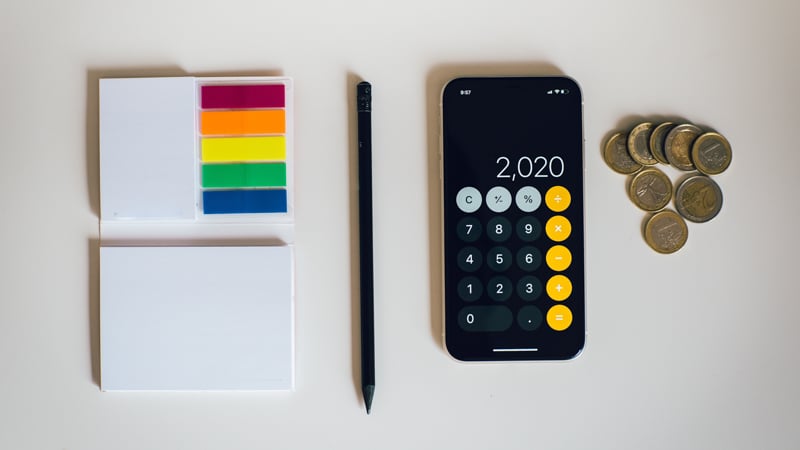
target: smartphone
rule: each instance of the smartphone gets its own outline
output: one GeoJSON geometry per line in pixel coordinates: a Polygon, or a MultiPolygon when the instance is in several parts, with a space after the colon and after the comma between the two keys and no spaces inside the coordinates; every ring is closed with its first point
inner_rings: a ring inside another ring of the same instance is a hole
{"type": "Polygon", "coordinates": [[[560,77],[486,77],[453,79],[444,87],[441,100],[442,134],[443,252],[444,340],[447,351],[456,359],[464,361],[569,360],[581,353],[585,340],[584,225],[582,100],[580,87],[571,78],[560,77]]]}

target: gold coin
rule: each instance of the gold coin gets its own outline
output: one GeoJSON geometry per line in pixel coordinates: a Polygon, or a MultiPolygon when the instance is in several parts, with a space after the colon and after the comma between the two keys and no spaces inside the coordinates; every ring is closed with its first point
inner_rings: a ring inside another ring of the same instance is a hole
{"type": "Polygon", "coordinates": [[[715,175],[721,173],[727,169],[730,164],[732,156],[732,152],[730,144],[726,138],[718,133],[712,132],[708,132],[698,137],[693,144],[691,154],[692,159],[698,171],[708,175],[715,175]]]}
{"type": "Polygon", "coordinates": [[[633,160],[642,165],[653,165],[659,162],[653,155],[650,149],[650,138],[653,124],[649,122],[645,122],[638,125],[632,129],[628,136],[628,150],[633,160]]]}
{"type": "Polygon", "coordinates": [[[660,253],[668,254],[673,253],[683,247],[687,240],[688,236],[688,229],[684,219],[672,210],[664,210],[655,214],[646,222],[644,232],[646,241],[651,248],[660,253]]]}
{"type": "Polygon", "coordinates": [[[656,211],[662,209],[668,204],[672,197],[672,185],[668,176],[658,169],[654,168],[648,168],[641,171],[633,177],[630,185],[629,192],[630,197],[633,203],[640,208],[647,211],[656,211]]]}
{"type": "Polygon", "coordinates": [[[616,133],[607,140],[604,149],[604,159],[611,169],[622,174],[631,174],[636,172],[642,168],[642,165],[633,160],[628,152],[627,141],[627,135],[620,133],[616,133]]]}
{"type": "Polygon", "coordinates": [[[653,155],[658,161],[664,164],[669,164],[664,149],[665,140],[667,135],[676,125],[672,122],[664,122],[655,127],[652,132],[650,138],[650,148],[653,155]]]}
{"type": "Polygon", "coordinates": [[[678,212],[685,218],[690,221],[699,223],[706,222],[714,218],[721,210],[723,198],[719,185],[706,175],[697,175],[686,179],[677,187],[675,198],[675,205],[678,212]]]}
{"type": "Polygon", "coordinates": [[[693,124],[681,124],[672,129],[667,135],[664,146],[665,155],[669,163],[681,170],[688,171],[694,169],[694,165],[691,159],[690,155],[693,143],[702,133],[702,130],[693,124]]]}

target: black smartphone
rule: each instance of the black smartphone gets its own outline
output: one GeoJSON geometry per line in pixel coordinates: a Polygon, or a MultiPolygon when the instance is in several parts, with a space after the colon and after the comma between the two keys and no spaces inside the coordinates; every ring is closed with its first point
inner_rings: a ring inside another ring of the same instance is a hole
{"type": "Polygon", "coordinates": [[[552,360],[571,359],[579,354],[585,343],[583,146],[581,91],[576,82],[566,77],[479,77],[454,79],[444,87],[441,100],[442,132],[444,334],[446,349],[454,358],[464,361],[552,360]]]}

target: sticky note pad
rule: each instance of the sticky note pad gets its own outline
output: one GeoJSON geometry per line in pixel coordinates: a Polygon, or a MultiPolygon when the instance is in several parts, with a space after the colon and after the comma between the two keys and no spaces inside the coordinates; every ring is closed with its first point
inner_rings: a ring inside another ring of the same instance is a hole
{"type": "Polygon", "coordinates": [[[285,390],[293,387],[294,263],[292,81],[284,77],[171,77],[103,79],[99,80],[100,181],[100,305],[101,389],[108,391],[177,390],[285,390]]]}
{"type": "Polygon", "coordinates": [[[195,169],[197,162],[195,119],[197,114],[195,105],[196,87],[194,79],[187,77],[176,78],[100,79],[100,127],[101,215],[104,220],[154,219],[194,219],[196,215],[195,169]]]}
{"type": "Polygon", "coordinates": [[[103,390],[288,390],[293,386],[293,322],[292,261],[291,246],[232,247],[101,247],[100,251],[101,385],[103,390]]]}

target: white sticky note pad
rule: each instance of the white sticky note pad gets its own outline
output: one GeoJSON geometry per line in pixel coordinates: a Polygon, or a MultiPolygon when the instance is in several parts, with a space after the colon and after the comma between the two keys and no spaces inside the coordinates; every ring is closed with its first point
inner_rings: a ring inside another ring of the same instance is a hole
{"type": "Polygon", "coordinates": [[[103,220],[132,219],[162,220],[167,219],[194,220],[196,213],[195,173],[196,159],[196,86],[194,77],[175,77],[177,78],[101,79],[99,88],[100,98],[100,130],[101,214],[103,220]]]}
{"type": "Polygon", "coordinates": [[[100,289],[101,341],[101,388],[106,391],[119,390],[289,390],[293,388],[293,266],[291,246],[238,246],[234,247],[100,247],[101,283],[100,289]]]}

